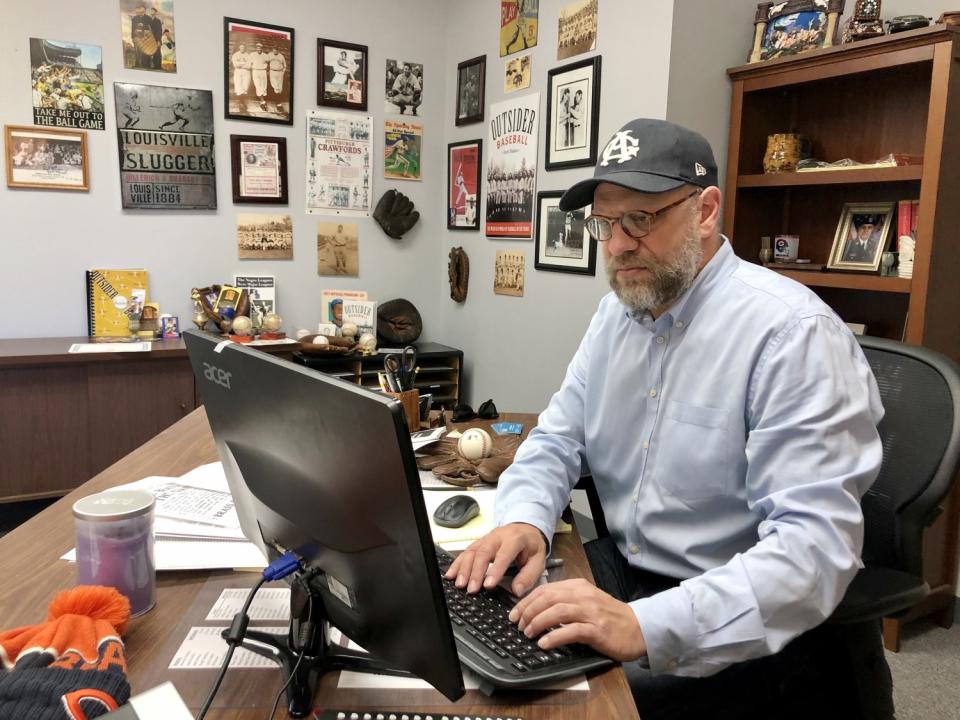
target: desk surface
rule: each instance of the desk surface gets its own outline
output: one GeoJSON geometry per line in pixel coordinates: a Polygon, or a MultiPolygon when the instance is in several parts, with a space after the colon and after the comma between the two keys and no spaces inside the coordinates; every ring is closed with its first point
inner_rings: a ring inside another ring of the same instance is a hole
{"type": "MultiPolygon", "coordinates": [[[[72,510],[73,501],[94,492],[151,475],[178,476],[201,464],[218,460],[203,407],[201,407],[0,540],[4,582],[0,588],[0,616],[4,629],[41,622],[53,593],[75,585],[74,566],[58,558],[74,545],[72,510]]],[[[129,679],[136,694],[170,678],[193,711],[197,710],[216,672],[212,670],[168,670],[166,666],[194,616],[208,609],[219,587],[251,587],[257,578],[254,573],[200,572],[162,572],[158,577],[158,604],[152,611],[132,622],[125,637],[129,679]]],[[[325,676],[315,702],[317,707],[423,707],[436,712],[509,715],[534,720],[558,717],[599,718],[637,718],[636,711],[623,671],[618,667],[589,675],[590,692],[497,693],[490,699],[471,691],[454,706],[434,691],[349,691],[336,689],[336,674],[325,676]]],[[[262,720],[280,686],[279,673],[272,669],[231,669],[208,719],[262,720]]],[[[570,576],[591,575],[581,546],[573,536],[559,536],[555,548],[567,560],[563,572],[570,576]]],[[[504,414],[500,419],[525,422],[529,429],[536,417],[504,414]]],[[[282,703],[274,718],[287,718],[282,703]]]]}

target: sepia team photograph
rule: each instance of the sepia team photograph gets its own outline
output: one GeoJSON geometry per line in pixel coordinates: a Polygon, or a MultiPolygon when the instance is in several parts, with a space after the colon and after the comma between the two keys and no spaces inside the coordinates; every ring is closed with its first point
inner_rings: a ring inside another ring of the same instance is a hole
{"type": "Polygon", "coordinates": [[[293,124],[293,59],[294,29],[229,18],[224,18],[224,57],[225,113],[227,118],[287,124],[293,124]]]}
{"type": "Polygon", "coordinates": [[[282,215],[249,213],[237,215],[237,242],[239,259],[284,259],[288,260],[293,258],[293,230],[291,215],[282,215]]]}
{"type": "Polygon", "coordinates": [[[557,59],[562,60],[596,49],[597,28],[598,0],[578,0],[561,8],[558,23],[558,46],[557,59]]]}

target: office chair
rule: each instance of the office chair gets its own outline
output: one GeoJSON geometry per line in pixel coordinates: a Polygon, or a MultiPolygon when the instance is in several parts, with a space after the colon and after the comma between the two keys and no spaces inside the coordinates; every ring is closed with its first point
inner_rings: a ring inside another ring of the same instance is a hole
{"type": "MultiPolygon", "coordinates": [[[[828,622],[852,623],[899,615],[929,595],[929,585],[923,580],[922,539],[924,529],[935,521],[960,467],[960,365],[938,352],[882,338],[862,336],[857,337],[876,378],[886,415],[877,427],[883,443],[883,459],[878,478],[861,501],[865,520],[864,563],[828,622]]],[[[576,488],[585,490],[599,538],[608,535],[599,497],[591,475],[582,477],[576,488]]]]}

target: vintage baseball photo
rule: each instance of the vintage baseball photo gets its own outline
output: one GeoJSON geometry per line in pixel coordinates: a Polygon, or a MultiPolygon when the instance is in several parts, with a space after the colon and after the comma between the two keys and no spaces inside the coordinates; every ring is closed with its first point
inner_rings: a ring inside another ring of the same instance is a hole
{"type": "Polygon", "coordinates": [[[422,125],[411,122],[384,120],[384,177],[388,179],[409,180],[421,180],[421,172],[422,125]]]}
{"type": "Polygon", "coordinates": [[[368,46],[318,38],[318,81],[317,104],[348,109],[367,110],[368,46]]]}
{"type": "Polygon", "coordinates": [[[525,260],[523,251],[511,251],[497,250],[496,255],[494,277],[494,294],[522,297],[524,293],[524,274],[525,260]]]}
{"type": "Polygon", "coordinates": [[[529,88],[531,80],[532,54],[526,54],[508,60],[505,66],[504,92],[508,94],[520,90],[529,88]]]}
{"type": "Polygon", "coordinates": [[[557,60],[563,60],[596,49],[598,4],[598,0],[577,0],[561,8],[558,23],[558,43],[557,60]]]}
{"type": "Polygon", "coordinates": [[[217,207],[212,100],[211,91],[160,86],[114,83],[121,181],[122,207],[158,209],[213,209],[217,207]]]}
{"type": "Polygon", "coordinates": [[[594,165],[596,161],[598,128],[600,105],[600,80],[601,58],[596,56],[548,71],[547,135],[545,165],[547,170],[594,165]]]}
{"type": "Polygon", "coordinates": [[[538,35],[538,8],[539,0],[501,0],[500,57],[531,48],[537,45],[538,35]]]}
{"type": "Polygon", "coordinates": [[[490,237],[531,238],[533,233],[534,207],[537,162],[539,93],[533,93],[492,105],[488,136],[487,189],[485,234],[490,237]]]}
{"type": "Polygon", "coordinates": [[[389,59],[386,61],[385,84],[385,112],[393,114],[401,114],[418,115],[417,109],[422,102],[423,84],[423,64],[389,59]]]}
{"type": "Polygon", "coordinates": [[[85,191],[89,189],[87,153],[87,134],[83,131],[61,130],[7,125],[5,129],[5,151],[7,182],[8,187],[77,190],[85,191]]]}
{"type": "Polygon", "coordinates": [[[447,229],[457,229],[478,230],[480,226],[479,217],[479,199],[482,141],[480,139],[448,145],[448,176],[447,180],[448,206],[447,229]]]}
{"type": "Polygon", "coordinates": [[[366,216],[370,213],[372,197],[372,117],[312,110],[307,115],[306,212],[312,214],[366,216]]]}
{"type": "Polygon", "coordinates": [[[41,126],[104,130],[104,93],[102,71],[102,52],[99,46],[35,38],[30,38],[30,53],[34,124],[41,126]]]}
{"type": "Polygon", "coordinates": [[[293,228],[291,216],[270,214],[238,214],[237,219],[237,234],[238,256],[240,260],[251,259],[268,260],[266,259],[289,260],[293,258],[293,228]]]}
{"type": "Polygon", "coordinates": [[[590,206],[566,212],[559,209],[559,200],[562,195],[561,191],[546,191],[538,193],[538,205],[537,228],[535,248],[535,269],[540,270],[594,275],[596,264],[596,243],[585,230],[585,221],[592,211],[590,206]]]}
{"type": "Polygon", "coordinates": [[[359,250],[358,227],[355,223],[337,222],[317,222],[317,271],[320,276],[336,276],[357,277],[359,272],[359,250]]]}
{"type": "Polygon", "coordinates": [[[174,7],[173,0],[119,0],[121,19],[124,67],[130,69],[158,71],[173,73],[177,71],[176,50],[176,36],[174,24],[174,7]]]}
{"type": "Polygon", "coordinates": [[[484,113],[486,55],[464,61],[458,64],[457,75],[457,86],[455,116],[455,124],[459,126],[483,121],[484,113]]]}
{"type": "Polygon", "coordinates": [[[234,203],[287,204],[288,194],[286,139],[281,137],[230,135],[231,157],[231,177],[234,203]]]}
{"type": "Polygon", "coordinates": [[[224,17],[224,82],[225,118],[240,119],[293,125],[294,29],[264,23],[224,17]]]}

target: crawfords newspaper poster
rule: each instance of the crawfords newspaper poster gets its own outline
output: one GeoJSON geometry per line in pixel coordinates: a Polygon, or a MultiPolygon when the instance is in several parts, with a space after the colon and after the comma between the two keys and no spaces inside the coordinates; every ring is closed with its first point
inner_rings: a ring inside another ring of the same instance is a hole
{"type": "Polygon", "coordinates": [[[170,209],[213,209],[217,207],[214,156],[212,97],[211,91],[122,83],[114,83],[123,208],[170,209]]]}
{"type": "Polygon", "coordinates": [[[531,238],[533,228],[539,117],[539,92],[491,105],[488,138],[490,151],[487,168],[486,236],[493,237],[531,238]]]}
{"type": "Polygon", "coordinates": [[[81,44],[70,42],[30,38],[30,52],[33,106],[33,121],[34,125],[104,130],[104,95],[102,73],[102,52],[99,46],[81,44]]]}
{"type": "Polygon", "coordinates": [[[372,116],[350,115],[311,110],[307,114],[306,213],[311,214],[369,216],[372,193],[372,116]]]}

